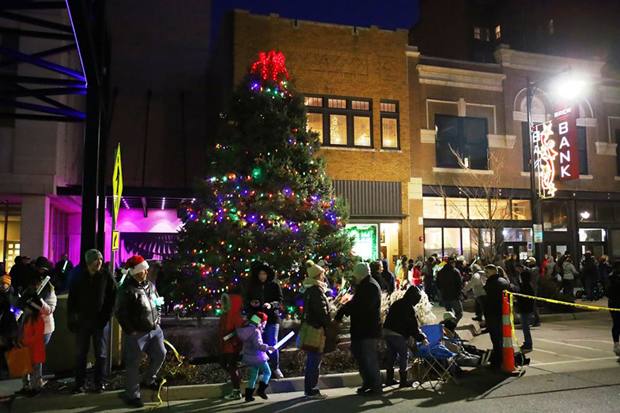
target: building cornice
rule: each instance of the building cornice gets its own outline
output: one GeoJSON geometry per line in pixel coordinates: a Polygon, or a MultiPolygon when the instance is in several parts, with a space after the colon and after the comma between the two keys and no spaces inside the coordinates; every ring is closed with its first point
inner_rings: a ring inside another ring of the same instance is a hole
{"type": "Polygon", "coordinates": [[[492,73],[428,65],[419,65],[417,67],[420,83],[425,84],[490,91],[503,92],[503,80],[507,77],[504,74],[492,73]]]}
{"type": "Polygon", "coordinates": [[[511,49],[507,47],[500,47],[495,52],[495,60],[503,67],[522,70],[543,72],[548,73],[557,73],[567,69],[569,67],[573,70],[586,74],[592,77],[601,78],[601,69],[605,66],[606,62],[599,60],[587,60],[557,56],[525,52],[511,49]]]}

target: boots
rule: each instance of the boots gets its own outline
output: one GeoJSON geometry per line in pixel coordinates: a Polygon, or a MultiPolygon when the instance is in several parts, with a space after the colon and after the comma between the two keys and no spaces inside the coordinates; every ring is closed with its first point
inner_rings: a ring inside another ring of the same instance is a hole
{"type": "Polygon", "coordinates": [[[245,391],[245,401],[248,402],[254,401],[255,399],[253,396],[254,390],[256,389],[252,388],[246,388],[245,391]]]}
{"type": "Polygon", "coordinates": [[[269,385],[263,382],[259,382],[258,390],[257,391],[257,395],[262,398],[262,399],[267,400],[268,398],[265,392],[268,386],[269,385]]]}
{"type": "Polygon", "coordinates": [[[386,377],[385,386],[390,386],[397,385],[398,383],[398,381],[394,380],[394,372],[393,368],[391,369],[387,368],[389,369],[386,369],[386,377]]]}
{"type": "Polygon", "coordinates": [[[407,380],[407,372],[406,370],[404,371],[399,371],[400,379],[400,383],[399,387],[401,388],[405,388],[413,386],[412,385],[412,383],[407,380]]]}

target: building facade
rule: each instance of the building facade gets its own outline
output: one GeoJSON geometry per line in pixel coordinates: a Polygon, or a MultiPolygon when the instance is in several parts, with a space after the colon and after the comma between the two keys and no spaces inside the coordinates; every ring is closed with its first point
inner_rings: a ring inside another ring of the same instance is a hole
{"type": "Polygon", "coordinates": [[[287,19],[274,15],[267,16],[253,15],[244,11],[236,11],[229,17],[233,21],[229,24],[233,77],[229,84],[230,91],[247,73],[249,65],[261,50],[277,49],[283,52],[296,89],[305,95],[309,129],[318,132],[322,143],[321,155],[325,157],[328,174],[333,181],[336,194],[348,202],[352,235],[357,237],[356,252],[369,258],[382,254],[390,261],[400,254],[411,253],[411,198],[416,195],[410,192],[411,162],[410,116],[406,50],[407,30],[388,31],[375,27],[363,28],[287,19]]]}

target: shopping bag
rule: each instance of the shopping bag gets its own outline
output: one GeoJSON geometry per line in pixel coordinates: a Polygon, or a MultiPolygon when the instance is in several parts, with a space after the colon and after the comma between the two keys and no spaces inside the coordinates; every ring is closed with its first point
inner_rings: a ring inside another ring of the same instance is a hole
{"type": "Polygon", "coordinates": [[[338,339],[338,335],[341,328],[341,324],[332,320],[325,329],[325,344],[323,352],[328,353],[335,351],[337,349],[338,339]]]}
{"type": "Polygon", "coordinates": [[[308,351],[314,352],[323,353],[325,346],[325,333],[323,328],[317,328],[313,327],[307,323],[303,322],[300,329],[298,336],[298,348],[308,351]]]}
{"type": "Polygon", "coordinates": [[[32,364],[30,350],[28,347],[14,347],[14,348],[6,352],[6,359],[9,370],[9,374],[11,378],[18,378],[23,377],[27,374],[32,373],[32,364]]]}

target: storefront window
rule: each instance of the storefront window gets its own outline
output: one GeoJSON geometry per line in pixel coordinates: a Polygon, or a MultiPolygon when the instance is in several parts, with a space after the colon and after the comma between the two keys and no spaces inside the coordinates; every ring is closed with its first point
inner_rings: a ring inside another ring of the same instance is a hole
{"type": "Polygon", "coordinates": [[[442,228],[424,228],[424,241],[425,255],[429,256],[433,254],[442,255],[442,228]]]}
{"type": "Polygon", "coordinates": [[[608,202],[601,202],[596,204],[596,216],[597,221],[610,222],[614,222],[614,211],[613,204],[608,202]]]}
{"type": "Polygon", "coordinates": [[[444,228],[444,255],[450,255],[454,254],[461,255],[461,228],[444,228]]]}
{"type": "Polygon", "coordinates": [[[530,200],[512,200],[512,220],[531,220],[531,209],[530,200]]]}
{"type": "Polygon", "coordinates": [[[362,116],[354,116],[354,123],[353,127],[354,131],[354,146],[371,146],[370,133],[370,117],[362,116]]]}
{"type": "Polygon", "coordinates": [[[486,199],[477,199],[469,198],[469,219],[484,219],[489,220],[489,201],[486,199]]]}
{"type": "Polygon", "coordinates": [[[444,219],[445,217],[444,198],[438,197],[423,197],[423,218],[434,219],[444,219]]]}
{"type": "Polygon", "coordinates": [[[602,242],[606,241],[606,231],[603,229],[585,229],[581,228],[579,231],[579,242],[602,242]]]}
{"type": "Polygon", "coordinates": [[[532,242],[532,230],[529,228],[504,228],[502,232],[504,242],[532,242]]]}
{"type": "Polygon", "coordinates": [[[568,219],[568,211],[566,203],[561,201],[546,201],[542,203],[543,225],[545,231],[567,231],[568,219]]]}
{"type": "Polygon", "coordinates": [[[471,232],[470,228],[462,228],[462,255],[467,259],[465,260],[469,261],[477,254],[471,252],[471,236],[470,232],[471,232]]]}
{"type": "Polygon", "coordinates": [[[346,231],[353,239],[353,246],[352,250],[353,254],[367,260],[379,259],[378,252],[378,226],[375,224],[351,224],[346,226],[346,231]]]}
{"type": "Polygon", "coordinates": [[[491,199],[490,202],[491,209],[490,210],[490,218],[494,220],[507,220],[511,218],[510,209],[510,200],[504,199],[491,199]]]}
{"type": "Polygon", "coordinates": [[[5,270],[9,272],[14,263],[15,257],[20,256],[21,240],[21,211],[19,206],[13,205],[0,204],[0,262],[5,262],[5,270]],[[6,240],[5,237],[5,227],[6,229],[6,240]]]}
{"type": "Polygon", "coordinates": [[[447,219],[467,219],[468,216],[467,211],[467,198],[446,198],[447,214],[447,219]]]}

